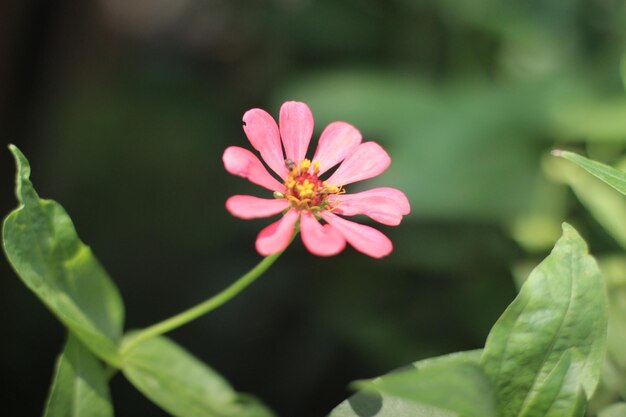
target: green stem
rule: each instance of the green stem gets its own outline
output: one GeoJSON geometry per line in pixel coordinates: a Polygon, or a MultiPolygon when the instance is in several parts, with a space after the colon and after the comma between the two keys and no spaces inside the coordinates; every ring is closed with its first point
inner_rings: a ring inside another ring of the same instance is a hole
{"type": "Polygon", "coordinates": [[[267,256],[251,270],[221,292],[201,303],[165,320],[150,326],[137,332],[121,349],[122,354],[126,353],[147,339],[164,334],[194,320],[224,304],[238,294],[252,283],[270,267],[283,252],[281,252],[267,256]]]}

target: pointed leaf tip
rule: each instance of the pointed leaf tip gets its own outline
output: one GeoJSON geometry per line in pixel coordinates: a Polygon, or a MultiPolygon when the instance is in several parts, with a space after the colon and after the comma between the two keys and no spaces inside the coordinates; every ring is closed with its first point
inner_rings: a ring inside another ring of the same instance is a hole
{"type": "Polygon", "coordinates": [[[15,160],[16,166],[16,183],[15,194],[19,203],[24,204],[25,197],[26,193],[23,186],[26,185],[29,191],[36,194],[29,179],[31,172],[31,168],[29,162],[23,153],[19,149],[16,145],[10,144],[8,147],[15,160]]]}
{"type": "Polygon", "coordinates": [[[562,230],[562,235],[558,242],[557,241],[557,245],[562,242],[573,242],[579,247],[581,251],[584,255],[588,255],[588,246],[586,242],[574,227],[564,221],[561,226],[562,230]]]}
{"type": "Polygon", "coordinates": [[[8,147],[10,151],[13,155],[16,163],[17,172],[20,177],[28,179],[30,175],[30,165],[27,159],[24,154],[20,151],[18,147],[12,144],[11,143],[8,147]]]}
{"type": "Polygon", "coordinates": [[[624,195],[626,195],[626,172],[620,170],[616,168],[582,156],[572,152],[565,151],[561,151],[556,155],[574,163],[602,181],[615,189],[624,195]]]}
{"type": "Polygon", "coordinates": [[[564,221],[561,225],[562,231],[563,233],[563,237],[576,237],[580,238],[580,236],[576,229],[568,223],[564,221]]]}

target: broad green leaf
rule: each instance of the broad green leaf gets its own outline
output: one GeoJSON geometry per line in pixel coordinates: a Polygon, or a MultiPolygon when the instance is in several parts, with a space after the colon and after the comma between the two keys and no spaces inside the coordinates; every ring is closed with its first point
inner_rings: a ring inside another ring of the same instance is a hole
{"type": "Polygon", "coordinates": [[[490,381],[477,363],[456,361],[450,362],[440,361],[425,365],[417,369],[394,373],[380,378],[374,382],[357,382],[356,386],[369,391],[379,392],[423,404],[458,413],[462,417],[498,417],[496,404],[495,393],[490,381]]]}
{"type": "Polygon", "coordinates": [[[531,399],[520,415],[520,417],[580,417],[584,414],[587,401],[584,393],[580,384],[580,376],[577,368],[572,366],[571,355],[571,351],[567,350],[561,357],[538,391],[536,396],[531,399]]]}
{"type": "Polygon", "coordinates": [[[121,335],[124,312],[123,304],[117,289],[89,248],[80,241],[70,218],[61,205],[53,201],[40,199],[30,181],[30,165],[22,153],[14,146],[9,146],[17,165],[16,195],[20,206],[5,219],[3,227],[3,246],[9,262],[27,287],[31,289],[52,312],[96,355],[113,364],[118,364],[117,343],[121,335]]]}
{"type": "Polygon", "coordinates": [[[602,410],[598,413],[598,417],[622,417],[626,416],[626,403],[622,402],[621,403],[617,403],[610,406],[602,410]]]}
{"type": "Polygon", "coordinates": [[[562,157],[573,162],[581,167],[604,182],[617,190],[626,196],[626,173],[610,166],[601,163],[584,157],[575,153],[565,151],[558,150],[553,151],[554,155],[562,157]]]}
{"type": "MultiPolygon", "coordinates": [[[[127,350],[124,354],[123,373],[136,388],[156,404],[176,417],[269,417],[273,415],[265,406],[251,397],[235,392],[223,377],[172,341],[164,337],[153,337],[127,350]]],[[[132,340],[132,332],[123,340],[132,340]]]]}
{"type": "Polygon", "coordinates": [[[55,374],[44,413],[44,417],[112,417],[114,414],[104,369],[96,357],[74,337],[70,334],[64,349],[59,358],[57,364],[55,374]]]}
{"type": "Polygon", "coordinates": [[[626,248],[626,199],[607,184],[592,176],[578,167],[564,160],[552,158],[546,162],[545,166],[550,176],[570,186],[580,201],[604,228],[622,247],[626,248]]]}
{"type": "MultiPolygon", "coordinates": [[[[570,351],[570,367],[575,368],[578,374],[576,378],[588,399],[597,386],[606,348],[607,328],[607,299],[604,281],[595,261],[587,252],[587,245],[574,229],[567,224],[563,224],[563,235],[556,244],[552,252],[531,274],[522,287],[519,294],[495,324],[488,337],[481,362],[484,370],[496,386],[501,417],[534,416],[546,405],[540,399],[556,389],[560,367],[559,363],[566,351],[570,351]]],[[[562,380],[570,384],[568,377],[562,380]]]]}
{"type": "MultiPolygon", "coordinates": [[[[410,400],[383,392],[382,394],[363,391],[359,391],[333,409],[328,417],[396,417],[400,416],[421,417],[459,417],[456,412],[441,409],[428,404],[410,400]]],[[[453,368],[457,366],[478,365],[482,350],[475,350],[466,352],[460,352],[415,362],[412,366],[418,373],[422,370],[426,370],[440,367],[444,368],[448,367],[453,368]]],[[[372,384],[376,386],[385,378],[392,377],[394,373],[374,380],[372,384]]],[[[411,372],[411,367],[399,372],[411,372]]]]}

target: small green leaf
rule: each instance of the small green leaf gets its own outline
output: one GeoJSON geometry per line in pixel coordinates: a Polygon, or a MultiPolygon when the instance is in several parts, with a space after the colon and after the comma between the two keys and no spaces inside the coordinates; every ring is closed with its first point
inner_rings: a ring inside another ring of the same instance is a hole
{"type": "Polygon", "coordinates": [[[96,355],[115,365],[120,363],[117,347],[117,342],[121,336],[124,312],[123,304],[119,292],[89,248],[80,241],[70,218],[61,205],[53,201],[40,199],[30,181],[30,166],[24,155],[12,144],[9,148],[15,157],[17,168],[16,193],[20,206],[5,219],[3,227],[3,246],[9,262],[22,280],[60,320],[66,326],[96,355]]]}
{"type": "Polygon", "coordinates": [[[594,217],[619,244],[626,249],[626,199],[611,187],[568,161],[557,159],[550,159],[545,166],[552,176],[557,180],[569,185],[580,201],[594,217]]]}
{"type": "Polygon", "coordinates": [[[626,173],[610,166],[601,163],[584,157],[575,153],[566,151],[556,150],[552,152],[555,156],[559,156],[571,161],[578,165],[590,173],[614,188],[626,196],[626,173]]]}
{"type": "Polygon", "coordinates": [[[458,413],[459,417],[498,417],[496,405],[495,392],[490,381],[478,364],[458,361],[448,362],[440,361],[425,365],[419,368],[390,374],[374,381],[362,382],[357,382],[356,386],[364,389],[394,396],[458,413]]]}
{"type": "Polygon", "coordinates": [[[599,412],[597,417],[622,417],[626,416],[626,403],[622,402],[620,403],[612,404],[599,412]]]}
{"type": "MultiPolygon", "coordinates": [[[[134,386],[147,397],[162,408],[177,417],[269,417],[274,415],[265,406],[251,397],[235,392],[222,376],[169,339],[159,336],[147,340],[125,351],[123,373],[134,386]]],[[[132,332],[123,340],[132,340],[132,332]]]]}
{"type": "MultiPolygon", "coordinates": [[[[400,416],[421,417],[459,417],[455,412],[435,407],[432,403],[409,400],[384,392],[380,393],[364,391],[359,391],[333,409],[328,417],[396,417],[400,416]]],[[[459,367],[478,365],[481,355],[481,350],[460,352],[416,362],[412,365],[414,369],[402,370],[398,375],[406,372],[413,373],[416,368],[418,373],[424,370],[429,373],[428,369],[453,369],[459,367]]],[[[375,380],[371,384],[374,389],[383,379],[395,377],[393,373],[375,380]]],[[[466,386],[463,391],[475,389],[466,386]]],[[[451,392],[445,392],[446,395],[451,396],[451,392]]],[[[432,393],[433,389],[425,387],[432,393]]],[[[478,404],[475,406],[480,407],[485,406],[478,404]]],[[[490,415],[485,413],[484,417],[490,415]]]]}
{"type": "Polygon", "coordinates": [[[114,417],[113,408],[110,398],[105,372],[101,364],[95,356],[74,337],[70,334],[65,347],[58,360],[55,374],[44,413],[44,417],[114,417]]]}
{"type": "Polygon", "coordinates": [[[500,411],[503,417],[534,416],[548,404],[542,400],[558,389],[569,392],[563,384],[570,386],[573,376],[561,377],[563,372],[571,367],[576,369],[576,383],[581,386],[587,398],[591,396],[597,386],[606,348],[607,328],[607,297],[603,278],[594,259],[588,254],[586,244],[571,226],[564,224],[562,236],[551,253],[532,273],[521,289],[519,294],[496,323],[488,336],[481,363],[485,371],[496,386],[500,411]],[[562,359],[568,350],[570,358],[562,359]],[[570,361],[567,368],[561,361],[570,361]]]}

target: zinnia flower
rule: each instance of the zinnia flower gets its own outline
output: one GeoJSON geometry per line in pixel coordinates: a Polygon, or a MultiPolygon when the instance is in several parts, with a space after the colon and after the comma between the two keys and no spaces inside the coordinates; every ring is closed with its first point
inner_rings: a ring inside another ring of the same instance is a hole
{"type": "Polygon", "coordinates": [[[256,240],[256,250],[264,256],[282,251],[291,241],[298,219],[303,243],[311,253],[321,256],[335,255],[345,248],[346,242],[362,253],[377,258],[388,255],[394,249],[391,241],[382,233],[374,228],[347,220],[340,216],[365,215],[385,225],[398,225],[410,209],[408,200],[401,191],[391,188],[379,188],[348,195],[344,186],[382,174],[390,164],[390,158],[384,149],[375,142],[363,142],[360,132],[350,124],[339,121],[329,124],[322,133],[315,153],[311,159],[305,158],[313,131],[314,121],[309,107],[305,103],[290,101],[281,106],[278,126],[272,116],[262,109],[251,109],[243,115],[243,128],[251,144],[260,154],[264,162],[281,180],[271,175],[258,158],[249,150],[235,146],[228,147],[223,154],[223,162],[228,172],[245,178],[273,192],[273,198],[262,198],[246,195],[234,195],[227,200],[226,207],[231,214],[244,219],[261,218],[283,213],[282,217],[262,230],[256,240]],[[326,173],[338,164],[338,168],[324,179],[326,173]]]}

